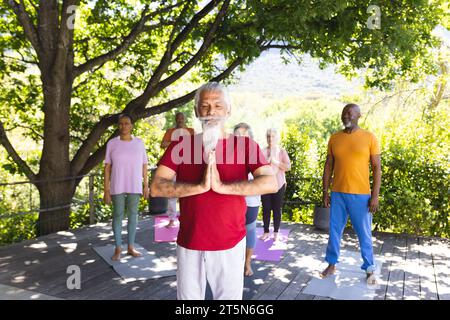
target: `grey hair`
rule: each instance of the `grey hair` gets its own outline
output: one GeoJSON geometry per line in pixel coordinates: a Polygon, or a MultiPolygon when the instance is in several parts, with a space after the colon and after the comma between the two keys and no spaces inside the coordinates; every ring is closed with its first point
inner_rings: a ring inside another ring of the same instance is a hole
{"type": "Polygon", "coordinates": [[[204,84],[199,88],[197,90],[195,96],[195,110],[198,112],[199,105],[200,99],[201,94],[205,91],[217,91],[222,92],[224,100],[227,106],[227,109],[230,110],[231,106],[231,100],[227,89],[221,84],[217,82],[209,82],[204,84]]]}
{"type": "Polygon", "coordinates": [[[253,132],[251,128],[247,123],[242,122],[234,126],[233,132],[236,133],[237,130],[241,128],[246,129],[250,137],[251,138],[253,139],[254,137],[253,132]]]}
{"type": "Polygon", "coordinates": [[[268,130],[267,128],[266,136],[273,133],[278,140],[279,138],[279,134],[276,128],[269,128],[268,130]]]}

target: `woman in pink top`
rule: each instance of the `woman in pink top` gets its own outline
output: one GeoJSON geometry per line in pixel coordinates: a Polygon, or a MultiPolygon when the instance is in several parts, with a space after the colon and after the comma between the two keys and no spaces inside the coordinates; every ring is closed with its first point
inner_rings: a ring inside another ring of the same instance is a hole
{"type": "Polygon", "coordinates": [[[279,137],[276,129],[272,128],[267,130],[267,139],[268,147],[262,150],[271,166],[276,176],[278,185],[278,191],[275,193],[262,195],[261,199],[262,201],[263,215],[264,233],[260,239],[265,241],[269,236],[269,229],[271,212],[273,211],[274,229],[274,241],[277,240],[278,233],[281,222],[281,216],[282,202],[286,187],[286,183],[285,172],[290,170],[291,166],[290,160],[287,151],[278,146],[279,137]]]}
{"type": "Polygon", "coordinates": [[[122,224],[122,220],[126,206],[128,219],[128,254],[134,257],[142,256],[139,252],[134,249],[134,244],[137,222],[139,201],[142,193],[147,200],[149,193],[147,174],[148,159],[143,141],[139,138],[131,135],[133,124],[132,119],[129,115],[123,114],[119,116],[118,128],[119,126],[119,136],[108,141],[106,149],[105,161],[104,190],[104,200],[106,204],[113,204],[113,229],[116,245],[115,252],[111,259],[116,260],[120,260],[122,239],[121,240],[122,224]]]}

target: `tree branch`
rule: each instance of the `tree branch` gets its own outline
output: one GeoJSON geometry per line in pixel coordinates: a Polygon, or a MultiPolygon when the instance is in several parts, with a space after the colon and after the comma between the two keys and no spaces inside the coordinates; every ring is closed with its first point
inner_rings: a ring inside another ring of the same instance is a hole
{"type": "Polygon", "coordinates": [[[25,63],[37,65],[38,63],[35,61],[33,61],[27,60],[23,58],[21,59],[13,57],[7,56],[2,53],[1,56],[2,58],[18,61],[25,63]]]}
{"type": "MultiPolygon", "coordinates": [[[[195,95],[197,89],[185,95],[162,104],[137,111],[134,115],[139,119],[146,118],[150,116],[168,111],[176,107],[184,104],[190,101],[195,95]]],[[[225,69],[222,73],[215,77],[209,80],[212,81],[216,81],[218,82],[228,77],[231,73],[237,67],[245,60],[241,57],[239,57],[233,61],[227,69],[225,69]]]]}
{"type": "Polygon", "coordinates": [[[27,164],[19,155],[11,144],[7,136],[2,122],[0,120],[0,143],[6,150],[8,154],[19,167],[25,174],[30,181],[36,180],[36,176],[31,169],[27,164]]]}
{"type": "Polygon", "coordinates": [[[182,57],[186,55],[190,56],[191,58],[195,55],[191,53],[186,51],[183,51],[181,52],[169,63],[172,64],[179,61],[181,58],[182,57]]]}
{"type": "MultiPolygon", "coordinates": [[[[178,105],[188,102],[194,96],[195,91],[177,99],[153,108],[143,109],[152,96],[154,87],[160,80],[161,76],[165,73],[175,51],[188,36],[198,23],[202,19],[213,10],[219,1],[217,0],[212,0],[202,9],[193,16],[189,22],[177,36],[168,45],[159,65],[156,69],[145,90],[140,96],[128,103],[123,111],[128,112],[136,119],[147,117],[153,114],[164,112],[178,105]]],[[[95,166],[97,163],[93,159],[98,156],[100,148],[91,156],[91,152],[105,131],[116,121],[118,114],[114,115],[109,115],[103,118],[96,124],[91,132],[85,140],[73,159],[71,163],[71,170],[72,174],[79,174],[81,170],[85,170],[85,168],[95,166]]],[[[220,81],[229,75],[237,66],[243,62],[244,58],[238,58],[225,70],[219,75],[211,80],[216,81],[220,81]]],[[[226,11],[228,4],[227,0],[219,13],[212,28],[216,28],[216,23],[219,24],[226,11]]],[[[208,32],[205,39],[204,47],[207,47],[209,41],[211,41],[208,36],[212,36],[215,32],[208,32]]]]}
{"type": "MultiPolygon", "coordinates": [[[[78,174],[80,170],[85,167],[87,162],[91,158],[90,153],[108,127],[115,123],[118,115],[118,114],[105,117],[100,120],[85,140],[71,162],[71,172],[74,174],[78,174]]],[[[178,43],[184,39],[188,34],[187,30],[192,30],[196,23],[214,8],[214,3],[218,0],[215,0],[210,2],[207,6],[200,11],[192,18],[190,22],[177,37],[174,41],[174,43],[178,43]]],[[[132,113],[135,105],[134,102],[138,99],[142,99],[142,95],[136,99],[135,99],[128,104],[124,111],[132,113]]],[[[170,57],[172,56],[173,52],[168,57],[170,62],[170,57]]],[[[160,67],[163,63],[161,61],[160,67]]],[[[165,55],[167,55],[168,50],[165,55]]]]}
{"type": "Polygon", "coordinates": [[[208,31],[204,37],[203,43],[196,53],[184,66],[167,78],[162,81],[155,87],[154,92],[152,92],[152,96],[156,96],[159,92],[180,78],[190,70],[201,58],[210,47],[213,41],[214,35],[222,20],[225,15],[229,5],[230,1],[226,0],[222,6],[213,23],[208,31]]]}
{"type": "Polygon", "coordinates": [[[24,125],[19,124],[15,124],[12,128],[8,129],[4,129],[5,132],[13,131],[14,129],[19,128],[25,129],[28,130],[35,135],[43,140],[44,138],[44,136],[43,135],[32,128],[24,125]]]}
{"type": "MultiPolygon", "coordinates": [[[[94,39],[103,41],[108,42],[112,42],[120,40],[122,40],[123,42],[124,36],[118,37],[113,37],[99,36],[97,37],[84,37],[74,42],[77,43],[85,43],[90,41],[94,39]]],[[[149,25],[144,26],[142,32],[150,32],[160,27],[165,26],[173,25],[174,21],[162,21],[157,23],[149,25]]],[[[90,59],[85,59],[88,60],[90,59]]]]}
{"type": "MultiPolygon", "coordinates": [[[[72,91],[73,93],[77,93],[80,88],[84,85],[88,83],[91,79],[88,77],[85,78],[85,79],[80,82],[76,85],[73,86],[73,90],[72,91]]],[[[99,66],[90,72],[94,73],[102,67],[100,66],[99,66]]],[[[74,94],[73,96],[75,96],[74,94]]]]}
{"type": "MultiPolygon", "coordinates": [[[[73,26],[68,26],[68,20],[70,16],[75,14],[75,12],[69,12],[68,10],[69,8],[78,4],[80,0],[64,0],[62,7],[61,17],[57,39],[56,56],[53,68],[55,74],[59,74],[65,71],[67,66],[67,59],[73,59],[73,53],[72,49],[73,45],[73,26]]],[[[69,65],[72,66],[73,62],[69,65]]]]}
{"type": "MultiPolygon", "coordinates": [[[[205,16],[213,10],[220,1],[218,0],[212,0],[204,7],[192,17],[188,24],[183,29],[172,42],[171,39],[175,30],[175,26],[168,42],[166,50],[159,64],[156,68],[146,87],[141,95],[130,102],[126,107],[126,111],[131,112],[136,109],[145,107],[149,100],[157,94],[153,94],[156,85],[160,82],[161,78],[168,69],[174,53],[195,27],[205,16]]],[[[181,20],[183,15],[179,16],[181,20]]]]}
{"type": "Polygon", "coordinates": [[[189,4],[186,4],[183,8],[180,14],[176,20],[171,31],[166,44],[165,51],[161,59],[159,64],[156,68],[154,72],[147,85],[148,86],[152,79],[161,78],[164,73],[168,68],[170,64],[169,60],[172,59],[173,53],[175,51],[171,51],[172,43],[176,33],[177,29],[181,24],[184,16],[186,12],[187,12],[189,8],[189,4]]]}
{"type": "Polygon", "coordinates": [[[428,104],[427,109],[431,111],[434,111],[437,107],[442,99],[444,95],[447,84],[447,76],[449,67],[447,65],[445,61],[441,60],[440,59],[439,64],[441,74],[437,79],[434,85],[433,95],[430,102],[428,104]]]}
{"type": "Polygon", "coordinates": [[[107,142],[118,135],[118,130],[115,130],[110,136],[105,144],[97,149],[89,158],[86,162],[84,166],[80,171],[80,175],[88,174],[91,170],[101,163],[105,156],[107,142]]]}
{"type": "Polygon", "coordinates": [[[97,66],[102,65],[107,62],[114,59],[119,55],[127,50],[136,40],[141,33],[148,30],[152,26],[145,26],[145,23],[151,18],[159,14],[163,13],[172,9],[179,6],[183,1],[167,7],[166,7],[151,13],[147,15],[148,7],[145,8],[140,19],[127,36],[124,37],[122,41],[117,47],[110,51],[104,54],[87,61],[84,63],[74,68],[73,77],[74,79],[83,73],[91,70],[97,66]]]}
{"type": "Polygon", "coordinates": [[[75,140],[81,143],[84,141],[81,137],[71,135],[70,138],[71,140],[75,140]]]}
{"type": "MultiPolygon", "coordinates": [[[[59,14],[58,9],[58,5],[57,1],[47,0],[41,0],[39,4],[38,12],[37,35],[39,38],[39,42],[42,48],[44,55],[40,57],[40,61],[44,66],[44,68],[47,68],[53,64],[55,56],[56,50],[58,31],[59,14]]],[[[20,1],[23,3],[23,0],[20,1]]]]}
{"type": "Polygon", "coordinates": [[[114,59],[119,55],[127,50],[134,42],[138,36],[141,32],[148,18],[146,14],[148,9],[146,6],[138,23],[134,26],[129,34],[123,38],[122,42],[115,48],[107,53],[104,54],[87,61],[84,63],[74,68],[73,78],[75,78],[87,71],[91,70],[97,66],[102,65],[107,62],[114,59]]]}
{"type": "Polygon", "coordinates": [[[42,50],[39,40],[36,28],[33,23],[30,17],[26,11],[22,0],[20,4],[13,0],[4,0],[4,3],[8,5],[12,9],[16,15],[20,23],[24,30],[25,35],[32,45],[38,55],[41,56],[42,50]]]}
{"type": "Polygon", "coordinates": [[[71,173],[74,175],[78,175],[81,170],[85,165],[86,162],[89,158],[91,152],[106,130],[112,125],[117,122],[118,114],[104,116],[94,127],[87,137],[83,142],[81,146],[78,150],[71,162],[71,173]]]}
{"type": "MultiPolygon", "coordinates": [[[[134,116],[138,119],[146,118],[153,115],[168,111],[178,106],[186,103],[192,99],[195,95],[197,89],[185,95],[176,99],[167,102],[156,106],[139,110],[134,113],[134,116]]],[[[209,80],[218,82],[228,77],[238,66],[244,62],[244,57],[237,57],[224,71],[215,77],[209,80]]],[[[257,43],[259,47],[261,52],[270,49],[266,46],[262,46],[262,40],[258,40],[257,43]]]]}
{"type": "Polygon", "coordinates": [[[302,49],[302,47],[300,46],[286,45],[272,44],[268,44],[270,45],[261,46],[262,50],[273,49],[285,49],[289,50],[302,49]]]}

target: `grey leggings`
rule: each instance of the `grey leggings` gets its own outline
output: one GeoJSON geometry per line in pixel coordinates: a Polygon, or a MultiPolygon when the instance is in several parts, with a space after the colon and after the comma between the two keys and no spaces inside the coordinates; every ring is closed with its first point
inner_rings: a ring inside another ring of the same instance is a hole
{"type": "Polygon", "coordinates": [[[123,193],[124,194],[112,195],[113,209],[113,229],[116,247],[120,247],[122,243],[121,232],[122,234],[122,220],[126,208],[128,219],[127,229],[128,233],[128,245],[133,246],[135,241],[136,229],[138,217],[138,207],[141,194],[137,194],[123,193]]]}

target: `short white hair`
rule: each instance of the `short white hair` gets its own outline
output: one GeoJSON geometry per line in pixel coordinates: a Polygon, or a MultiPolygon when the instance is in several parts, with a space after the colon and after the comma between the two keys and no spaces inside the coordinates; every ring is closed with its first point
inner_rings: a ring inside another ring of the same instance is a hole
{"type": "Polygon", "coordinates": [[[248,133],[250,138],[254,139],[254,137],[253,132],[251,128],[247,123],[242,122],[236,125],[235,126],[233,132],[236,133],[240,128],[245,129],[248,133]]]}
{"type": "Polygon", "coordinates": [[[199,104],[200,102],[200,97],[203,92],[208,91],[218,91],[222,93],[225,102],[228,110],[230,110],[231,106],[231,100],[228,91],[225,86],[224,86],[218,82],[208,82],[199,87],[196,92],[194,101],[195,101],[195,109],[198,113],[199,104]]]}
{"type": "Polygon", "coordinates": [[[279,137],[278,130],[274,128],[271,128],[267,129],[266,135],[268,135],[273,133],[275,136],[275,137],[279,137]]]}
{"type": "Polygon", "coordinates": [[[273,133],[276,139],[278,140],[279,138],[279,134],[276,128],[269,128],[268,130],[267,128],[266,136],[271,135],[273,133]]]}

